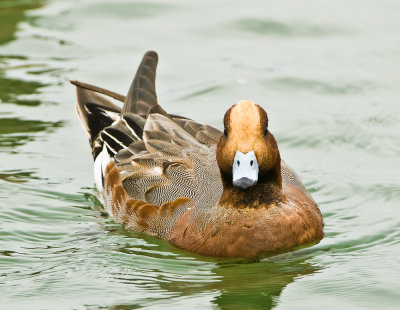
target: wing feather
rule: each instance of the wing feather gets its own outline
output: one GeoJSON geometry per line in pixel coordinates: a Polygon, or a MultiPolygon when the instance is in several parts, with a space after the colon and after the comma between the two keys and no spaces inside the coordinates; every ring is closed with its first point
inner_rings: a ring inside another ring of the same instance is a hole
{"type": "Polygon", "coordinates": [[[215,158],[215,146],[211,148],[198,142],[195,138],[169,118],[158,114],[151,114],[146,121],[143,133],[143,141],[140,145],[140,153],[132,149],[139,142],[134,142],[128,149],[116,155],[117,166],[123,178],[122,183],[125,190],[132,197],[159,206],[166,201],[172,201],[181,197],[197,200],[207,192],[213,193],[214,191],[218,193],[207,200],[214,200],[210,207],[215,204],[222,187],[215,158]],[[204,171],[215,171],[210,174],[204,171]]]}

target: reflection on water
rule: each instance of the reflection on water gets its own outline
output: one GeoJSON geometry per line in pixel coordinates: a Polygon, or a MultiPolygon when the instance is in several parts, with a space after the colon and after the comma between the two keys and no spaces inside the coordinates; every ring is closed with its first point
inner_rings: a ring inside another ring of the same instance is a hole
{"type": "MultiPolygon", "coordinates": [[[[219,259],[203,257],[175,248],[163,240],[141,234],[127,232],[121,226],[104,222],[104,227],[109,233],[107,238],[117,240],[117,236],[125,236],[125,243],[120,243],[121,247],[111,241],[109,249],[123,255],[109,254],[107,273],[112,278],[128,285],[137,285],[148,288],[150,290],[164,292],[157,298],[153,298],[153,302],[163,300],[172,296],[177,299],[184,299],[193,296],[204,296],[209,292],[213,292],[210,302],[221,309],[248,309],[251,304],[251,309],[271,309],[278,304],[280,294],[285,287],[296,280],[322,270],[320,266],[307,262],[314,257],[312,248],[303,249],[304,255],[288,253],[269,258],[256,262],[239,259],[219,259]],[[119,267],[121,263],[125,265],[123,269],[119,267]]],[[[138,305],[127,301],[122,305],[113,305],[111,309],[138,305]]]]}
{"type": "MultiPolygon", "coordinates": [[[[47,1],[33,1],[18,0],[14,1],[0,1],[0,45],[16,39],[15,33],[18,31],[18,24],[27,18],[26,11],[39,8],[44,5],[47,1]]],[[[24,105],[35,106],[41,104],[40,100],[32,100],[24,98],[20,96],[38,93],[37,92],[39,88],[46,86],[44,83],[36,81],[28,81],[21,79],[5,77],[4,74],[6,68],[0,66],[0,102],[14,103],[24,105]]],[[[15,60],[26,61],[28,57],[19,55],[0,55],[0,64],[4,64],[9,60],[15,60]]]]}
{"type": "Polygon", "coordinates": [[[22,145],[26,143],[35,139],[34,133],[41,132],[45,131],[49,133],[56,128],[63,127],[63,121],[51,122],[45,122],[37,120],[25,120],[17,118],[0,118],[0,147],[6,147],[10,148],[22,145]]]}
{"type": "Polygon", "coordinates": [[[8,171],[2,171],[2,173],[0,173],[0,179],[5,181],[17,183],[21,183],[28,182],[29,179],[34,179],[34,173],[36,172],[30,171],[10,170],[8,171]]]}
{"type": "Polygon", "coordinates": [[[266,81],[265,84],[268,87],[274,89],[279,89],[283,91],[289,91],[293,92],[300,91],[312,91],[318,93],[330,95],[343,95],[360,93],[364,90],[372,87],[372,85],[368,85],[364,80],[356,84],[347,84],[340,81],[339,82],[331,83],[323,82],[318,80],[304,79],[292,77],[281,78],[271,79],[266,81]]]}
{"type": "Polygon", "coordinates": [[[39,99],[33,99],[21,98],[26,95],[37,94],[39,89],[48,85],[40,82],[34,81],[25,81],[21,79],[7,78],[3,76],[0,70],[0,101],[4,102],[30,106],[36,106],[42,103],[39,99]]]}
{"type": "Polygon", "coordinates": [[[29,1],[23,0],[15,0],[11,1],[0,1],[0,44],[3,44],[15,39],[15,34],[18,29],[18,24],[26,18],[25,11],[38,8],[44,5],[48,1],[44,0],[33,0],[29,1]]]}
{"type": "Polygon", "coordinates": [[[245,264],[225,266],[221,266],[215,270],[215,274],[222,277],[221,282],[213,288],[218,290],[222,293],[212,301],[222,309],[248,309],[250,304],[252,309],[271,309],[278,304],[279,298],[281,293],[284,288],[295,280],[303,276],[310,275],[319,270],[319,268],[308,263],[306,259],[299,259],[291,261],[261,262],[253,264],[245,264]]]}
{"type": "Polygon", "coordinates": [[[103,17],[110,18],[114,17],[119,19],[124,18],[132,19],[133,18],[140,19],[154,16],[155,14],[160,13],[169,9],[173,7],[164,3],[150,2],[137,2],[121,1],[110,3],[107,1],[100,1],[96,6],[88,5],[90,6],[84,5],[77,10],[79,15],[86,16],[89,14],[92,16],[99,16],[103,17]]]}
{"type": "Polygon", "coordinates": [[[181,309],[322,309],[397,309],[400,296],[399,278],[400,198],[398,169],[400,120],[399,96],[400,64],[398,38],[400,4],[395,1],[358,0],[344,3],[333,1],[286,1],[283,7],[281,2],[263,1],[229,3],[222,0],[208,2],[156,1],[150,2],[123,0],[36,1],[0,1],[0,287],[3,307],[11,309],[152,309],[156,308],[181,309]],[[252,99],[268,110],[271,130],[277,139],[283,158],[298,171],[321,208],[325,222],[325,237],[319,244],[256,261],[208,258],[183,251],[159,239],[129,232],[111,220],[95,197],[90,149],[74,109],[75,93],[68,80],[76,79],[102,86],[123,94],[142,55],[147,49],[156,49],[160,55],[157,88],[160,102],[168,112],[184,115],[220,127],[225,110],[238,99],[252,99]]]}
{"type": "Polygon", "coordinates": [[[301,23],[296,23],[290,24],[274,20],[250,18],[246,18],[237,21],[232,25],[238,29],[257,34],[266,35],[273,35],[280,36],[288,38],[295,36],[308,36],[313,37],[324,36],[334,34],[338,31],[330,27],[317,25],[301,23]]]}

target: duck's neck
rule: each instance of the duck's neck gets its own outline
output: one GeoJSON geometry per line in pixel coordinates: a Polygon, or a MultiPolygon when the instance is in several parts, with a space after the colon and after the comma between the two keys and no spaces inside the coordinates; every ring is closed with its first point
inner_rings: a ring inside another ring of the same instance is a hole
{"type": "Polygon", "coordinates": [[[221,174],[223,186],[223,192],[219,201],[218,205],[223,206],[229,206],[237,208],[267,206],[274,202],[278,202],[282,200],[282,188],[281,169],[279,165],[264,175],[260,176],[257,184],[246,189],[242,189],[238,187],[233,186],[232,181],[232,175],[225,175],[221,174]]]}

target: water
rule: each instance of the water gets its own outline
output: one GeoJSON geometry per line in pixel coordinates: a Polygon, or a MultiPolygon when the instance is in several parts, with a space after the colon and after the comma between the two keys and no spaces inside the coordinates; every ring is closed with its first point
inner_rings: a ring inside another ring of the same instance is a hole
{"type": "Polygon", "coordinates": [[[255,1],[243,2],[221,1],[164,1],[156,2],[75,0],[71,1],[16,1],[0,1],[0,308],[5,309],[272,309],[397,309],[400,299],[400,210],[399,162],[400,148],[400,38],[400,3],[396,1],[255,1]],[[325,221],[325,238],[315,246],[253,262],[202,257],[178,249],[161,240],[126,231],[107,217],[95,196],[90,149],[74,109],[75,93],[68,79],[78,79],[125,94],[143,53],[151,48],[160,54],[157,82],[159,101],[168,112],[187,116],[221,128],[223,114],[229,106],[241,99],[252,99],[268,110],[271,129],[277,139],[283,158],[298,171],[320,207],[325,221]]]}

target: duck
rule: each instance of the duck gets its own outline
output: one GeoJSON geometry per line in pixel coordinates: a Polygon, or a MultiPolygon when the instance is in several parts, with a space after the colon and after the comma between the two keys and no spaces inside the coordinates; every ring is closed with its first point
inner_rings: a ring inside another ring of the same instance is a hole
{"type": "Polygon", "coordinates": [[[218,257],[256,257],[293,250],[303,245],[314,244],[323,238],[323,220],[320,210],[294,170],[281,158],[277,142],[268,128],[268,115],[261,106],[249,100],[241,100],[228,109],[223,118],[223,131],[182,116],[168,113],[158,104],[155,83],[158,54],[154,51],[148,51],[143,57],[126,96],[89,84],[78,81],[70,81],[76,86],[77,102],[77,112],[88,135],[94,161],[94,176],[99,199],[110,216],[128,230],[164,239],[178,248],[202,255],[218,257]]]}

